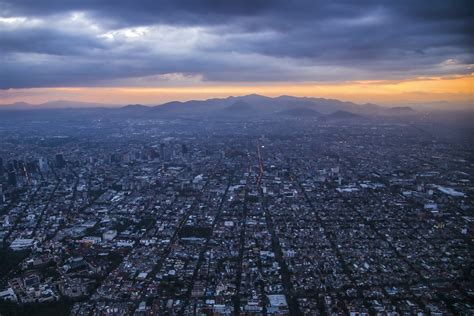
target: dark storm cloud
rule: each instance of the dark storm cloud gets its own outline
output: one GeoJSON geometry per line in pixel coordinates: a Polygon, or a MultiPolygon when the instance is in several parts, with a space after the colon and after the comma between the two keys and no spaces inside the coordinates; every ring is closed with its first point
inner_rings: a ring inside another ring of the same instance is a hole
{"type": "Polygon", "coordinates": [[[1,72],[6,75],[0,81],[0,88],[69,85],[89,85],[99,81],[173,73],[181,73],[201,76],[206,80],[231,81],[301,81],[372,79],[397,79],[402,77],[470,73],[468,65],[473,59],[472,44],[473,16],[469,1],[288,1],[281,0],[225,1],[210,0],[138,1],[94,1],[90,0],[74,1],[51,0],[47,1],[22,0],[0,1],[0,17],[4,18],[6,27],[0,30],[1,72]],[[71,14],[75,12],[83,12],[85,16],[82,21],[72,21],[71,14]],[[144,34],[128,34],[136,27],[149,27],[144,34]],[[25,17],[23,24],[10,20],[16,17],[25,17]],[[171,30],[154,28],[161,25],[170,26],[171,30]],[[35,19],[44,23],[35,23],[35,19]]]}
{"type": "Polygon", "coordinates": [[[185,0],[165,0],[161,1],[149,0],[134,1],[122,0],[113,1],[75,0],[68,1],[58,0],[36,1],[35,0],[5,1],[0,8],[10,15],[21,15],[48,16],[71,11],[85,11],[116,26],[122,26],[141,25],[153,23],[168,23],[184,25],[223,23],[230,18],[241,16],[255,16],[272,7],[272,2],[263,0],[224,1],[208,0],[201,1],[185,0]]]}
{"type": "Polygon", "coordinates": [[[1,51],[5,53],[13,52],[30,53],[39,53],[55,55],[68,55],[87,54],[90,50],[107,48],[106,46],[95,38],[91,38],[75,34],[71,34],[60,30],[53,30],[47,29],[23,30],[18,30],[14,32],[0,29],[1,51]]]}

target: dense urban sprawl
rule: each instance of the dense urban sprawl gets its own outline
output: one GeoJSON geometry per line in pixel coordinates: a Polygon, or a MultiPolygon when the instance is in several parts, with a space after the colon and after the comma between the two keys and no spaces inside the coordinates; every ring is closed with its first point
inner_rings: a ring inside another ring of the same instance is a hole
{"type": "Polygon", "coordinates": [[[447,142],[431,135],[415,125],[384,122],[316,122],[311,119],[290,119],[282,121],[197,121],[177,120],[105,120],[61,122],[32,122],[19,126],[5,124],[0,131],[0,240],[4,242],[1,255],[0,296],[5,313],[30,306],[40,309],[45,305],[75,315],[341,315],[472,315],[474,290],[472,274],[473,201],[474,161],[472,147],[447,142]]]}

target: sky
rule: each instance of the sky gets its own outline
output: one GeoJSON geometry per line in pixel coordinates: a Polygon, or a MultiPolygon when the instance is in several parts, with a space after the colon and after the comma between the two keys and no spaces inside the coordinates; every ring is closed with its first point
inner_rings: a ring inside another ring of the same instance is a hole
{"type": "Polygon", "coordinates": [[[239,0],[103,0],[0,0],[0,104],[18,102],[41,103],[54,100],[69,100],[115,104],[143,103],[157,104],[173,100],[203,99],[257,93],[271,96],[285,95],[326,97],[363,103],[394,104],[427,103],[445,101],[454,104],[474,104],[474,53],[473,48],[474,6],[470,0],[430,1],[399,1],[239,0]]]}

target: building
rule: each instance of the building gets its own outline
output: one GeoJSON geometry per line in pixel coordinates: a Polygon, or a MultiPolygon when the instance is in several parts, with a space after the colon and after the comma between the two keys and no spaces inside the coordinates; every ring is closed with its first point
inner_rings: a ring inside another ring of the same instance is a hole
{"type": "Polygon", "coordinates": [[[111,230],[104,232],[102,238],[105,241],[110,241],[114,239],[117,235],[117,230],[111,230]]]}
{"type": "Polygon", "coordinates": [[[12,187],[16,187],[17,185],[17,177],[15,172],[14,171],[10,171],[9,173],[8,171],[8,185],[12,187]]]}
{"type": "Polygon", "coordinates": [[[272,295],[267,295],[268,300],[269,304],[268,311],[270,313],[277,313],[285,311],[289,310],[288,309],[288,305],[285,296],[282,294],[274,294],[272,295]]]}
{"type": "Polygon", "coordinates": [[[14,251],[18,251],[30,249],[33,247],[35,240],[33,239],[27,239],[17,238],[11,243],[10,248],[14,251]]]}
{"type": "Polygon", "coordinates": [[[39,168],[41,172],[47,172],[49,169],[48,163],[47,159],[43,158],[40,158],[39,161],[39,168]]]}
{"type": "Polygon", "coordinates": [[[66,166],[66,162],[63,155],[61,154],[56,154],[55,158],[56,164],[57,167],[60,168],[64,168],[66,166]]]}
{"type": "Polygon", "coordinates": [[[18,300],[18,299],[12,288],[9,288],[3,291],[0,291],[0,301],[4,301],[17,302],[18,300]]]}

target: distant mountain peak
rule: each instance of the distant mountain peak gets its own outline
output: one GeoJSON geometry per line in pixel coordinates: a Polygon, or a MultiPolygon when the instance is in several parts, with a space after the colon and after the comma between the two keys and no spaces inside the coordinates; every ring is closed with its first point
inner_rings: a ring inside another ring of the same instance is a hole
{"type": "Polygon", "coordinates": [[[52,101],[49,101],[41,104],[35,105],[33,106],[36,108],[55,109],[78,108],[91,108],[112,107],[116,107],[115,105],[109,104],[90,102],[75,101],[65,100],[56,100],[52,101]]]}
{"type": "Polygon", "coordinates": [[[397,107],[392,107],[384,110],[382,113],[383,114],[390,116],[404,116],[413,115],[417,113],[419,113],[409,106],[395,106],[397,107]]]}
{"type": "Polygon", "coordinates": [[[119,109],[129,109],[144,108],[148,108],[150,107],[140,104],[131,104],[124,106],[119,109]]]}
{"type": "Polygon", "coordinates": [[[260,97],[269,98],[269,97],[262,95],[254,93],[252,94],[250,94],[242,96],[243,97],[260,97]]]}

